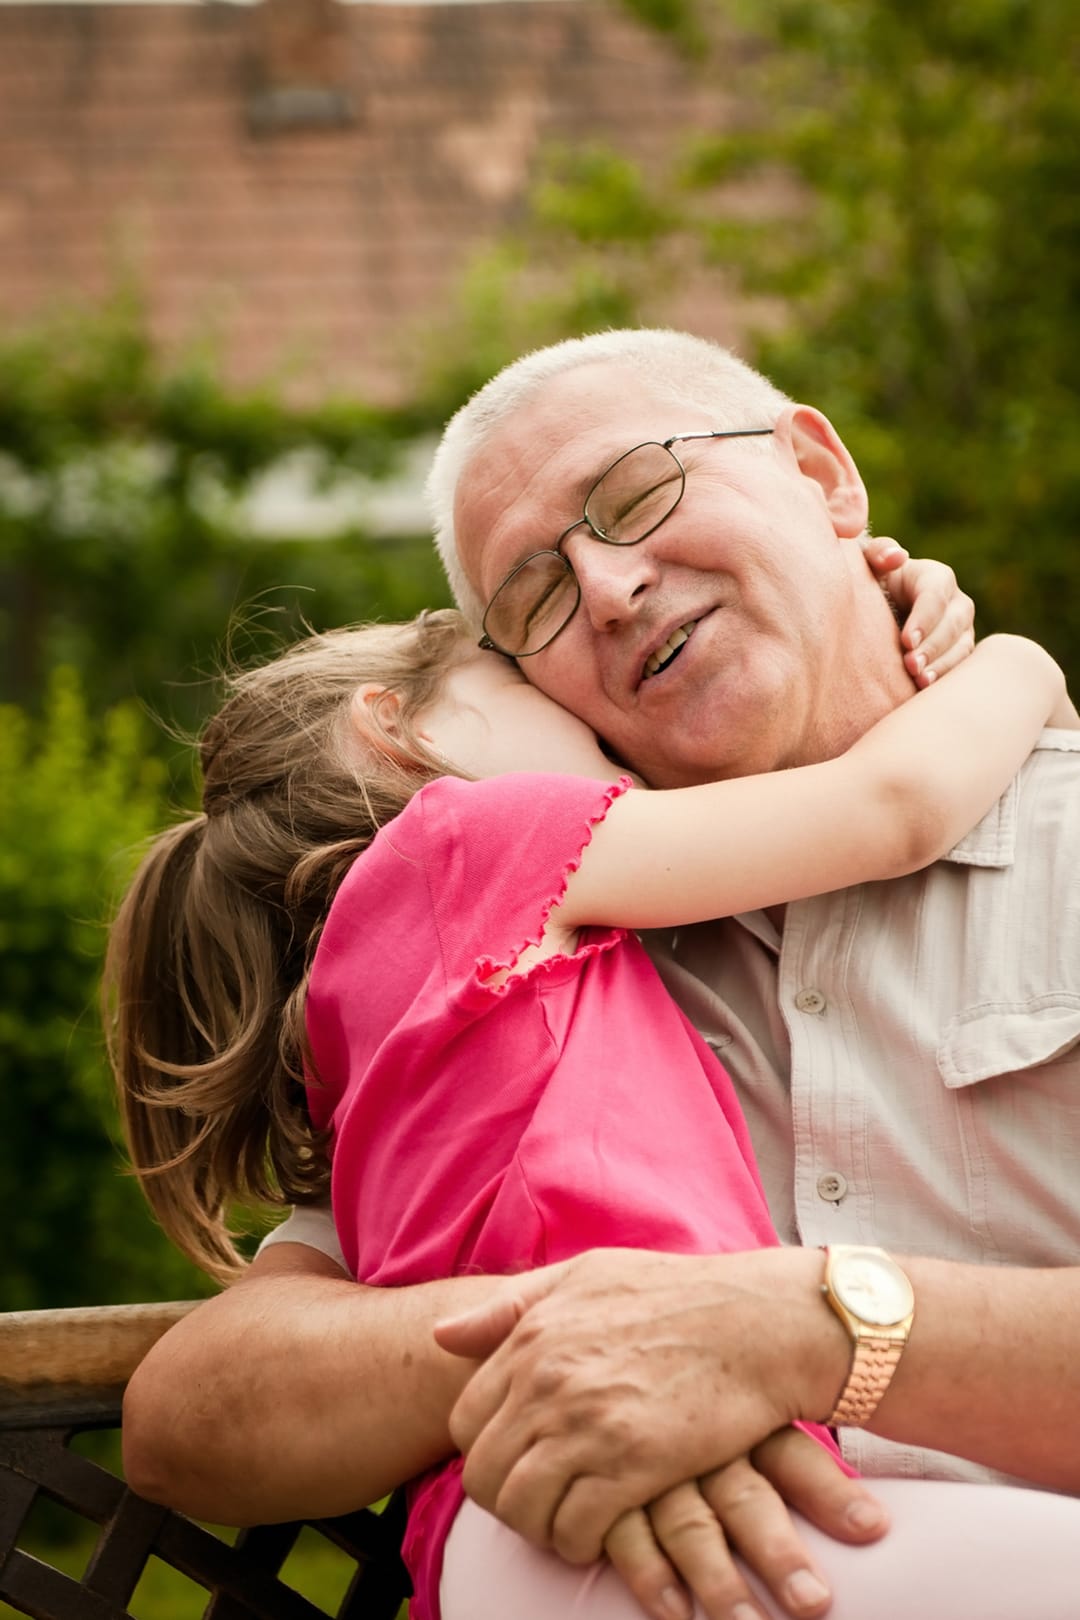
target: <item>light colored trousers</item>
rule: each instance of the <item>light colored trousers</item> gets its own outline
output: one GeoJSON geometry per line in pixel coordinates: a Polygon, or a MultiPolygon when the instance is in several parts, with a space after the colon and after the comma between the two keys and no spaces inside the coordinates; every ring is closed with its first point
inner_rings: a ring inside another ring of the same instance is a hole
{"type": "MultiPolygon", "coordinates": [[[[876,1479],[867,1483],[891,1513],[892,1529],[880,1543],[856,1548],[834,1541],[800,1520],[799,1527],[808,1549],[828,1578],[835,1596],[827,1620],[1080,1620],[1080,1499],[1007,1486],[876,1479]]],[[[446,1546],[440,1594],[443,1620],[642,1620],[642,1611],[612,1569],[604,1564],[576,1569],[533,1547],[470,1501],[459,1511],[446,1546]]],[[[746,1577],[765,1613],[785,1620],[785,1614],[750,1575],[746,1577]]]]}

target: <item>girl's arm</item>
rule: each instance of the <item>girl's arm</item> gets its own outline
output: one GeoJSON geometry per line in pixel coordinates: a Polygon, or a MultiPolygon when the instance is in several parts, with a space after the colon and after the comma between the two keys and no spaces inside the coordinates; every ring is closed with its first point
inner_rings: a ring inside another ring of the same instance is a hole
{"type": "Polygon", "coordinates": [[[1022,765],[1042,728],[1066,700],[1063,675],[1048,654],[1029,640],[994,635],[948,677],[887,715],[842,756],[821,764],[683,789],[628,793],[611,807],[570,879],[556,920],[561,929],[604,923],[639,928],[674,926],[755,909],[917,870],[944,855],[992,806],[1022,765]]]}

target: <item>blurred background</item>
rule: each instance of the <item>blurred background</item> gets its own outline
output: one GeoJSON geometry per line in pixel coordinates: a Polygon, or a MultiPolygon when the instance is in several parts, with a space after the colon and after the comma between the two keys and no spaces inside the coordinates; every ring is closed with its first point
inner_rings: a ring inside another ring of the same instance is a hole
{"type": "Polygon", "coordinates": [[[425,5],[336,0],[176,0],[137,4],[0,2],[0,1221],[0,1309],[193,1296],[206,1286],[155,1232],[121,1163],[95,998],[106,918],[140,840],[193,802],[190,733],[210,707],[225,627],[240,614],[239,650],[258,654],[299,627],[405,615],[447,599],[426,535],[420,485],[440,423],[499,364],[537,343],[614,324],[676,324],[725,341],[831,416],[867,476],[875,529],[952,563],[979,604],[981,632],[1006,627],[1044,640],[1080,686],[1080,406],[1078,28],[1073,0],[440,0],[425,5]]]}

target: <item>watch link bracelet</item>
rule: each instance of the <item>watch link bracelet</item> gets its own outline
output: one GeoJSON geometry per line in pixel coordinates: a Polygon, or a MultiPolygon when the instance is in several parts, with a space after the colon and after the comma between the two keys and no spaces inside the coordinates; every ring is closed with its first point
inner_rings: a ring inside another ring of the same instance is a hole
{"type": "Polygon", "coordinates": [[[827,1425],[862,1426],[869,1420],[889,1386],[907,1342],[914,1315],[914,1292],[905,1271],[885,1250],[874,1246],[834,1245],[825,1247],[826,1267],[822,1293],[847,1330],[854,1349],[850,1371],[833,1410],[826,1420],[827,1425]]]}

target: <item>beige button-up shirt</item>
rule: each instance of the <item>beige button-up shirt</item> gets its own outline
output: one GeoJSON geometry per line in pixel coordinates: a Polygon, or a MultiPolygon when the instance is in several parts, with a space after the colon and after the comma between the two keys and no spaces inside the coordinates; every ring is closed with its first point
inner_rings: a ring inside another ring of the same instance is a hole
{"type": "MultiPolygon", "coordinates": [[[[762,913],[682,930],[653,953],[668,986],[732,1074],[748,1120],[774,1222],[783,1241],[813,1245],[850,1241],[957,1260],[1035,1266],[1080,1264],[1080,731],[1047,730],[1020,774],[990,814],[940,863],[913,876],[828,894],[787,906],[782,935],[762,913]]],[[[985,1479],[987,1470],[846,1430],[844,1453],[864,1473],[985,1479]]]]}
{"type": "MultiPolygon", "coordinates": [[[[840,891],[787,906],[782,935],[762,912],[699,926],[649,940],[658,966],[673,994],[733,1076],[748,1120],[773,1219],[783,1242],[856,1242],[963,1261],[1040,1266],[1080,1264],[1080,731],[1048,730],[998,805],[941,863],[909,877],[840,891]]],[[[987,1479],[989,1471],[940,1454],[895,1445],[859,1431],[844,1431],[845,1455],[866,1474],[987,1479]]],[[[308,1242],[340,1258],[328,1212],[319,1211],[278,1228],[279,1239],[308,1242]]]]}

